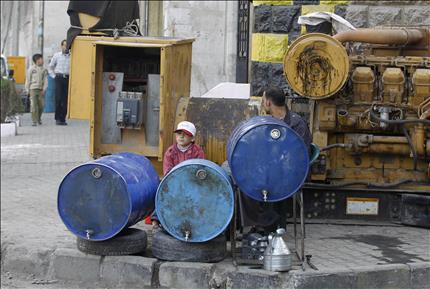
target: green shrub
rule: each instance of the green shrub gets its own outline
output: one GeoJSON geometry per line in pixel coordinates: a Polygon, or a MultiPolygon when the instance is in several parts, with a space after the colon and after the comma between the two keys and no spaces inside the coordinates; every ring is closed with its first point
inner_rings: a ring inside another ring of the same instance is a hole
{"type": "Polygon", "coordinates": [[[15,85],[15,81],[2,77],[0,79],[1,107],[0,105],[1,116],[1,120],[0,118],[1,124],[5,122],[6,117],[10,117],[20,113],[24,112],[24,107],[21,98],[18,96],[15,85]]]}

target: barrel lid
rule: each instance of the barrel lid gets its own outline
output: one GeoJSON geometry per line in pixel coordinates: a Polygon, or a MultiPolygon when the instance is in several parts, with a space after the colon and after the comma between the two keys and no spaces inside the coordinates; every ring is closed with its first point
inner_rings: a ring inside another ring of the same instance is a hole
{"type": "Polygon", "coordinates": [[[232,217],[234,209],[234,195],[230,179],[222,169],[214,163],[207,160],[197,159],[182,162],[174,168],[164,177],[159,186],[156,196],[156,212],[161,224],[166,231],[179,240],[193,242],[204,242],[213,239],[224,231],[228,225],[232,217]]]}
{"type": "Polygon", "coordinates": [[[229,153],[229,163],[233,177],[240,190],[253,199],[259,201],[276,202],[287,198],[291,196],[301,188],[307,176],[309,167],[309,160],[308,149],[299,135],[282,121],[276,119],[272,117],[264,117],[259,116],[253,118],[239,127],[232,136],[229,153]]]}
{"type": "Polygon", "coordinates": [[[300,37],[292,43],[284,57],[284,72],[288,83],[297,94],[314,99],[321,99],[329,97],[339,91],[343,86],[348,78],[349,68],[349,59],[346,50],[339,41],[328,35],[320,33],[309,33],[300,37]]]}
{"type": "Polygon", "coordinates": [[[94,241],[100,241],[108,239],[114,236],[122,230],[127,224],[131,211],[131,203],[125,182],[118,172],[111,168],[100,163],[86,163],[75,168],[65,176],[59,188],[58,195],[58,211],[61,218],[65,225],[76,236],[94,241]]]}

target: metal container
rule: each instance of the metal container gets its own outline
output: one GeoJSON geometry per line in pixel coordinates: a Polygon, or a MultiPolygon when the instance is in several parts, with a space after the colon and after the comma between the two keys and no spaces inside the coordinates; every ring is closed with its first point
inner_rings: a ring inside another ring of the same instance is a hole
{"type": "Polygon", "coordinates": [[[291,269],[292,265],[292,255],[287,245],[286,238],[286,233],[285,229],[281,228],[277,229],[276,233],[269,236],[269,244],[266,249],[264,253],[264,269],[271,271],[287,271],[291,269]]]}
{"type": "Polygon", "coordinates": [[[276,119],[270,116],[258,116],[240,124],[233,132],[228,142],[227,149],[227,155],[233,178],[241,190],[248,196],[258,201],[276,202],[288,198],[298,191],[303,184],[307,176],[309,167],[309,158],[308,151],[301,137],[284,122],[276,119]]]}
{"type": "Polygon", "coordinates": [[[150,215],[154,208],[154,200],[159,180],[158,175],[148,159],[143,156],[131,153],[118,153],[85,163],[75,168],[66,175],[60,184],[57,203],[59,215],[66,226],[72,233],[79,237],[94,241],[100,241],[108,239],[116,235],[123,229],[133,225],[150,215]]]}
{"type": "Polygon", "coordinates": [[[160,183],[156,196],[156,212],[160,222],[164,229],[171,235],[177,239],[190,242],[203,242],[211,240],[221,234],[227,227],[233,215],[234,207],[234,194],[230,178],[219,166],[214,163],[207,160],[199,159],[193,159],[182,162],[171,170],[160,183]]]}
{"type": "Polygon", "coordinates": [[[50,76],[47,77],[48,81],[48,85],[47,90],[44,96],[44,111],[42,112],[48,113],[55,112],[55,79],[50,76]]]}

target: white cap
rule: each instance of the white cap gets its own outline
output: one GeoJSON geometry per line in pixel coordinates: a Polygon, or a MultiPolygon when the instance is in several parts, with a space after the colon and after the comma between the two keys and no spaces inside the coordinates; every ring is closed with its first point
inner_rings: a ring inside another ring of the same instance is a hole
{"type": "Polygon", "coordinates": [[[183,121],[179,123],[176,130],[173,132],[183,131],[193,137],[194,137],[196,133],[196,129],[194,124],[188,121],[183,121]]]}

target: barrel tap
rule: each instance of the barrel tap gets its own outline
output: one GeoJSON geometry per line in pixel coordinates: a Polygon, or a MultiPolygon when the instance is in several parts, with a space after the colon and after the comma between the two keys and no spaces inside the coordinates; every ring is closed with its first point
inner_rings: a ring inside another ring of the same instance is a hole
{"type": "Polygon", "coordinates": [[[190,231],[185,231],[185,241],[188,241],[191,233],[190,231]]]}
{"type": "Polygon", "coordinates": [[[263,197],[263,201],[266,202],[267,202],[267,197],[269,193],[267,190],[262,190],[263,197]]]}
{"type": "Polygon", "coordinates": [[[90,235],[93,234],[94,231],[90,229],[86,229],[88,230],[85,230],[86,234],[86,237],[89,241],[90,239],[90,235]]]}

